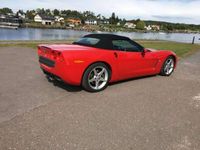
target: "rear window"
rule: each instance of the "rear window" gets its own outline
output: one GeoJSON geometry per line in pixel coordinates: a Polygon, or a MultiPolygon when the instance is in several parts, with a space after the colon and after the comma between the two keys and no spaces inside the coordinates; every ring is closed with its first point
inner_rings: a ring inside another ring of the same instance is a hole
{"type": "Polygon", "coordinates": [[[82,45],[95,46],[100,40],[100,39],[88,37],[85,37],[81,38],[74,42],[73,44],[78,44],[82,45]]]}

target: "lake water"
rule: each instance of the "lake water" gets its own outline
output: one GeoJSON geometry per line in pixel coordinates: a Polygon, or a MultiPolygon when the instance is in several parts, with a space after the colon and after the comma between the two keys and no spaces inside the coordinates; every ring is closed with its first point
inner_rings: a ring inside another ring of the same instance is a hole
{"type": "MultiPolygon", "coordinates": [[[[71,39],[78,38],[84,35],[91,33],[92,32],[80,31],[69,30],[59,29],[45,29],[25,28],[20,28],[16,30],[14,29],[6,29],[0,28],[0,40],[56,40],[71,39]]],[[[163,40],[174,41],[178,42],[191,43],[194,35],[196,37],[195,42],[196,43],[200,43],[200,34],[196,34],[178,33],[147,33],[129,32],[131,33],[123,32],[114,32],[114,34],[122,35],[127,36],[133,39],[142,39],[159,40],[163,40]]]]}

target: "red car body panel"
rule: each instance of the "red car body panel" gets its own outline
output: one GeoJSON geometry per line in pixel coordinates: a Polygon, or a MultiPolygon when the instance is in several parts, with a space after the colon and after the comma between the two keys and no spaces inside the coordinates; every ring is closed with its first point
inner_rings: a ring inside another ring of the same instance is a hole
{"type": "Polygon", "coordinates": [[[65,82],[74,85],[81,85],[82,78],[85,70],[92,64],[98,62],[103,62],[108,65],[112,73],[110,82],[113,82],[126,79],[142,76],[153,75],[159,73],[164,62],[168,56],[173,56],[177,62],[177,58],[174,52],[163,50],[155,50],[145,49],[144,52],[131,52],[115,50],[110,50],[90,47],[86,46],[82,46],[73,44],[69,45],[63,44],[50,45],[46,44],[47,45],[38,45],[38,53],[39,57],[47,58],[55,63],[55,67],[50,67],[42,63],[40,63],[41,68],[46,71],[61,78],[65,82]]]}

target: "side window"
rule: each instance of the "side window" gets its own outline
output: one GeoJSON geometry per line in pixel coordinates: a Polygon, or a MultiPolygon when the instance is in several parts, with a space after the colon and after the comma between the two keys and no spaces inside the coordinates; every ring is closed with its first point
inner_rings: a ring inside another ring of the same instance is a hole
{"type": "Polygon", "coordinates": [[[130,51],[131,53],[131,51],[135,52],[139,52],[140,51],[138,47],[129,41],[127,40],[114,40],[112,41],[113,47],[113,49],[117,50],[130,51]]]}
{"type": "Polygon", "coordinates": [[[79,39],[75,42],[74,43],[84,44],[88,45],[92,45],[92,46],[97,44],[100,40],[96,38],[94,38],[84,37],[79,39]]]}

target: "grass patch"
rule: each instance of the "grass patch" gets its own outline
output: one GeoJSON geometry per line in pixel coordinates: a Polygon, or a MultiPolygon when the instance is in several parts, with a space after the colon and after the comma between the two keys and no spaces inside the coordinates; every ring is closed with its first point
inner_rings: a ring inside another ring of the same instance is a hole
{"type": "Polygon", "coordinates": [[[165,50],[170,50],[176,53],[178,57],[184,57],[197,51],[198,50],[200,50],[200,45],[198,44],[193,44],[181,43],[165,41],[144,41],[140,40],[142,41],[136,41],[145,47],[148,48],[160,49],[165,50]]]}
{"type": "MultiPolygon", "coordinates": [[[[138,40],[136,41],[145,47],[148,48],[159,49],[166,50],[170,50],[174,51],[177,55],[179,57],[184,57],[197,51],[198,50],[200,50],[200,45],[198,44],[191,44],[181,43],[166,41],[147,40],[146,40],[138,40]]],[[[22,47],[26,47],[37,48],[37,45],[42,44],[68,44],[73,43],[71,42],[75,40],[69,39],[71,40],[60,40],[54,41],[56,40],[42,41],[0,41],[0,47],[15,46],[22,47]]]]}
{"type": "Polygon", "coordinates": [[[14,46],[21,47],[27,47],[36,48],[37,46],[37,44],[33,43],[8,43],[10,44],[6,43],[2,43],[4,44],[0,44],[0,47],[16,47],[14,46]]]}
{"type": "Polygon", "coordinates": [[[24,47],[37,48],[38,45],[41,44],[69,44],[73,42],[75,40],[71,40],[71,39],[69,40],[60,40],[54,41],[56,40],[52,40],[44,41],[46,40],[38,41],[0,41],[0,47],[12,47],[16,46],[20,47],[24,47]]]}

